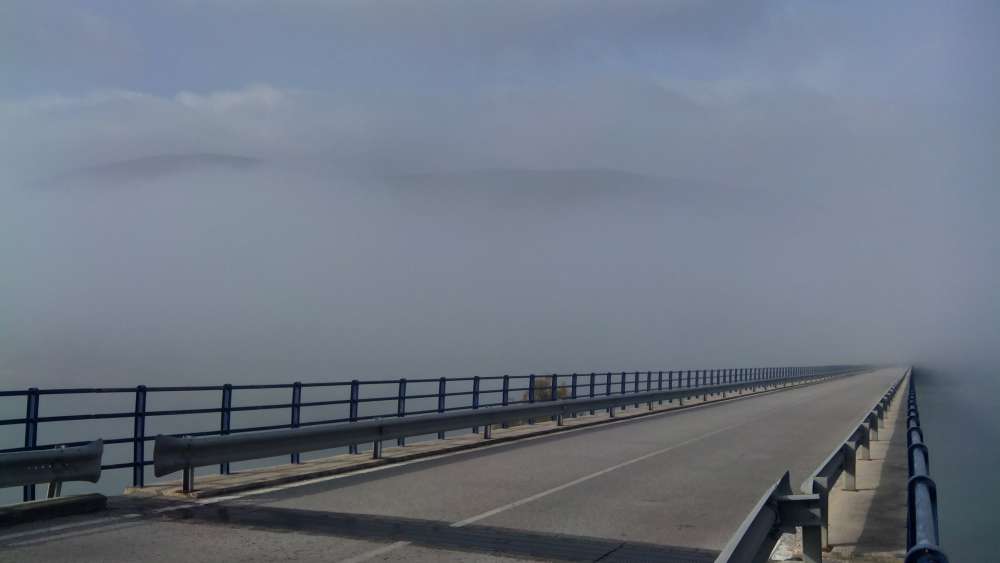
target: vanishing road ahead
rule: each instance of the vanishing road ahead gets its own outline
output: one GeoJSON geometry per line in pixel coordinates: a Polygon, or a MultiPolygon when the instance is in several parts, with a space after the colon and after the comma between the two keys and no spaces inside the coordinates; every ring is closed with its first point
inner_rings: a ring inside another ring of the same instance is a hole
{"type": "Polygon", "coordinates": [[[114,498],[107,513],[15,527],[0,533],[0,561],[312,561],[510,561],[523,559],[711,561],[762,494],[786,470],[791,470],[794,485],[802,481],[849,432],[889,386],[903,374],[900,369],[885,369],[803,387],[704,405],[379,468],[180,506],[114,498]]]}

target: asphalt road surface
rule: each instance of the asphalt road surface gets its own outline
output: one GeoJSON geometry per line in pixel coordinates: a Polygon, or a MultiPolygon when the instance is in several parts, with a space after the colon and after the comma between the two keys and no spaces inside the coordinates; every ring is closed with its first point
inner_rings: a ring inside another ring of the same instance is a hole
{"type": "Polygon", "coordinates": [[[518,561],[522,560],[657,561],[711,561],[766,489],[788,469],[796,487],[848,433],[903,370],[886,369],[812,385],[504,444],[234,496],[182,504],[115,497],[108,513],[59,519],[0,530],[0,561],[188,561],[518,561]]]}

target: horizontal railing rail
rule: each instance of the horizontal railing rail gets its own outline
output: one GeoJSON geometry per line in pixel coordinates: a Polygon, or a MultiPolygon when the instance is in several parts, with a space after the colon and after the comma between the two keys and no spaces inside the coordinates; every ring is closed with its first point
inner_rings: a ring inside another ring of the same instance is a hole
{"type": "Polygon", "coordinates": [[[910,376],[907,412],[907,452],[908,456],[907,513],[907,552],[904,563],[947,563],[948,558],[940,548],[936,483],[930,478],[929,463],[929,451],[924,441],[923,432],[921,428],[914,379],[910,376]]]}
{"type": "MultiPolygon", "coordinates": [[[[132,470],[131,485],[138,488],[145,484],[146,468],[154,464],[145,446],[155,438],[147,431],[154,420],[160,425],[195,416],[218,416],[218,423],[207,427],[162,432],[174,436],[222,436],[253,432],[372,420],[389,416],[402,417],[532,403],[557,398],[576,398],[635,394],[652,390],[695,389],[722,383],[765,381],[797,373],[819,374],[846,370],[853,366],[838,365],[832,366],[737,368],[526,375],[483,376],[448,378],[405,378],[368,381],[298,382],[277,384],[61,388],[0,391],[0,398],[24,399],[24,417],[0,419],[0,428],[24,426],[23,446],[0,449],[0,453],[43,450],[62,445],[70,447],[88,444],[88,440],[39,443],[39,427],[76,421],[100,421],[112,425],[123,422],[129,426],[103,435],[103,443],[110,448],[103,470],[132,470]],[[93,404],[127,401],[131,407],[75,414],[43,413],[42,404],[55,405],[57,397],[72,398],[82,406],[90,396],[93,404]],[[259,412],[283,413],[284,422],[260,423],[238,426],[236,418],[259,412]],[[235,400],[260,394],[287,394],[283,400],[270,400],[257,404],[239,404],[235,400]],[[155,396],[158,403],[170,399],[192,408],[150,408],[155,396]],[[128,462],[117,455],[122,447],[131,447],[128,462]]],[[[23,500],[35,499],[35,485],[24,486],[23,500]]],[[[220,464],[219,473],[229,473],[229,464],[220,464]]],[[[290,461],[298,464],[302,459],[294,453],[290,461]]],[[[350,452],[357,453],[357,446],[348,445],[350,452]]]]}
{"type": "Polygon", "coordinates": [[[96,483],[101,475],[101,463],[103,452],[103,444],[101,439],[81,446],[52,448],[46,450],[28,451],[0,454],[0,487],[32,485],[40,483],[49,483],[48,498],[60,496],[62,483],[68,481],[83,481],[96,483]]]}
{"type": "Polygon", "coordinates": [[[653,402],[680,399],[694,395],[724,394],[755,386],[785,385],[797,381],[831,377],[855,373],[860,370],[824,371],[818,374],[812,370],[791,370],[779,376],[757,381],[709,384],[700,387],[637,392],[630,395],[559,399],[553,394],[549,400],[531,404],[488,407],[464,412],[440,413],[317,426],[312,428],[302,428],[256,432],[237,435],[206,437],[185,437],[157,436],[154,451],[154,474],[158,477],[183,470],[182,491],[193,491],[194,468],[327,449],[361,443],[372,442],[374,456],[379,457],[382,441],[420,435],[425,435],[472,427],[484,427],[484,439],[490,439],[490,426],[518,420],[554,418],[560,425],[564,417],[587,411],[607,410],[612,418],[617,407],[645,403],[652,409],[653,402]]]}
{"type": "Polygon", "coordinates": [[[802,541],[803,561],[807,563],[821,563],[823,549],[829,546],[829,494],[839,478],[844,475],[843,489],[850,491],[856,490],[856,463],[858,459],[870,460],[870,440],[878,440],[878,428],[899,388],[910,373],[908,369],[900,379],[891,385],[843,442],[837,445],[831,453],[803,483],[801,489],[805,496],[815,499],[815,520],[803,517],[772,518],[760,512],[767,510],[776,511],[782,497],[775,497],[775,487],[769,489],[741,527],[731,537],[729,544],[716,561],[720,563],[749,563],[767,560],[782,533],[793,533],[797,527],[802,527],[802,541]],[[765,534],[760,528],[770,526],[765,534]],[[755,522],[754,526],[747,526],[751,522],[755,522]]]}

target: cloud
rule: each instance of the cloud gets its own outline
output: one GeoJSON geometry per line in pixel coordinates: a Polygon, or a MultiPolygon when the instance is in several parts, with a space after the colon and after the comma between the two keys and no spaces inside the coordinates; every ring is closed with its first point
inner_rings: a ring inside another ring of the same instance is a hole
{"type": "Polygon", "coordinates": [[[182,105],[193,110],[204,111],[225,112],[237,110],[244,111],[263,111],[273,109],[287,100],[289,93],[265,84],[257,84],[240,90],[230,91],[213,92],[203,95],[185,91],[178,93],[174,99],[182,105]]]}

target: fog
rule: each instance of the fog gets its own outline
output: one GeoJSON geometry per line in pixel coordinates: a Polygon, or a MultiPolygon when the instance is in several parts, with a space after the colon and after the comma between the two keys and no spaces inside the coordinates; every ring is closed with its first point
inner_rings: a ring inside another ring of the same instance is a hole
{"type": "Polygon", "coordinates": [[[981,396],[999,391],[995,371],[999,330],[996,162],[1000,156],[997,12],[993,3],[764,3],[742,8],[684,2],[584,3],[395,3],[283,4],[180,1],[119,12],[113,5],[6,4],[0,11],[0,376],[1,387],[270,382],[856,362],[919,364],[951,398],[939,409],[964,409],[987,439],[998,438],[981,396]]]}

